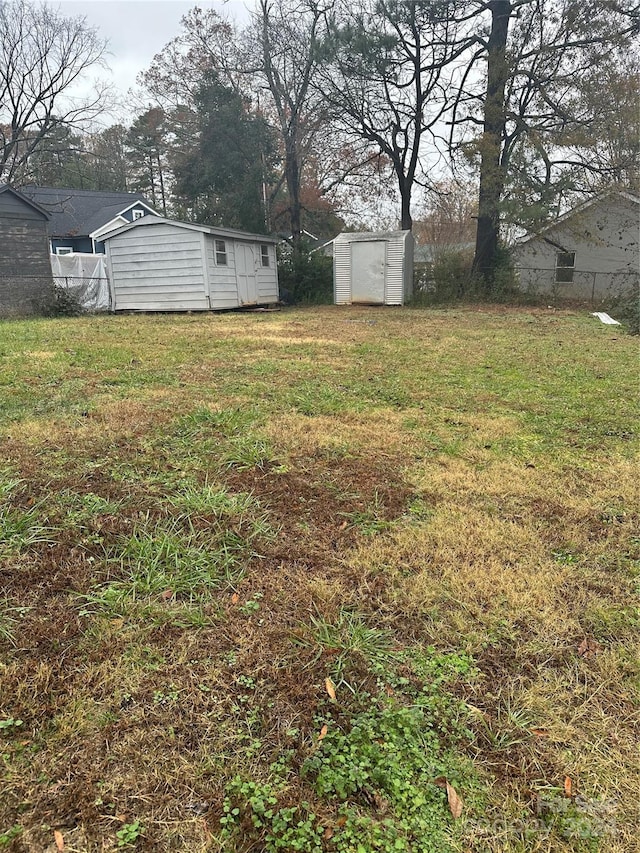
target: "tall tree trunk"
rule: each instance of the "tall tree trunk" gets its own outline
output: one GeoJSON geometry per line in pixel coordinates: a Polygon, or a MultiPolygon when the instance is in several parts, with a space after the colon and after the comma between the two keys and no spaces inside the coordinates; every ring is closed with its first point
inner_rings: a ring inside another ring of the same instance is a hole
{"type": "Polygon", "coordinates": [[[401,230],[407,230],[412,231],[413,223],[411,212],[411,184],[408,182],[400,185],[401,201],[401,219],[400,224],[401,230]]]}
{"type": "Polygon", "coordinates": [[[295,142],[295,138],[288,141],[286,148],[285,165],[285,173],[288,196],[289,196],[289,212],[292,244],[296,249],[300,246],[302,235],[302,227],[301,223],[302,211],[302,205],[300,199],[300,170],[295,142]]]}
{"type": "Polygon", "coordinates": [[[159,151],[157,148],[156,153],[156,157],[158,173],[161,205],[163,216],[166,217],[167,210],[166,207],[166,199],[164,177],[163,168],[159,151]]]}
{"type": "Polygon", "coordinates": [[[504,188],[505,176],[501,161],[501,151],[505,127],[505,89],[509,74],[506,47],[512,8],[510,0],[493,0],[489,4],[492,17],[487,60],[487,85],[484,109],[484,131],[481,144],[480,185],[475,254],[473,264],[473,273],[483,276],[485,292],[491,292],[498,257],[500,218],[500,203],[504,188]]]}

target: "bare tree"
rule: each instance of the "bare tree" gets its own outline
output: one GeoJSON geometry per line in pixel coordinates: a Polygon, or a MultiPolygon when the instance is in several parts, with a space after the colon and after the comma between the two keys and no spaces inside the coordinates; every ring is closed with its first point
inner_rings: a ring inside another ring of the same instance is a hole
{"type": "Polygon", "coordinates": [[[458,39],[454,3],[387,0],[362,0],[358,3],[341,3],[326,17],[325,46],[326,62],[320,75],[320,87],[330,107],[333,118],[349,134],[363,138],[387,160],[393,171],[400,197],[401,209],[400,222],[403,229],[412,229],[411,202],[415,185],[434,186],[428,175],[439,155],[437,138],[442,131],[442,120],[449,107],[450,90],[455,63],[467,48],[469,38],[458,39]]]}
{"type": "MultiPolygon", "coordinates": [[[[326,115],[321,99],[313,85],[319,64],[319,31],[324,8],[317,0],[296,0],[285,4],[264,0],[258,0],[254,21],[254,32],[259,45],[260,61],[252,69],[262,81],[269,94],[282,145],[284,162],[283,179],[286,190],[286,205],[293,246],[297,246],[301,241],[303,204],[301,195],[305,165],[313,148],[314,138],[326,123],[326,115]]],[[[251,69],[251,63],[247,60],[246,67],[251,69]]]]}
{"type": "Polygon", "coordinates": [[[106,46],[94,30],[88,27],[84,18],[68,18],[44,5],[36,5],[24,0],[0,3],[0,180],[6,182],[20,178],[31,155],[54,130],[61,127],[75,127],[101,113],[105,107],[105,91],[99,88],[89,95],[79,95],[73,91],[88,70],[101,64],[106,46]]]}
{"type": "Polygon", "coordinates": [[[593,118],[582,110],[574,95],[581,81],[594,67],[627,47],[638,26],[638,4],[626,0],[471,0],[465,4],[459,19],[473,34],[466,66],[459,82],[451,120],[452,134],[463,125],[479,128],[481,133],[475,138],[475,152],[479,159],[480,187],[474,271],[482,277],[489,292],[499,260],[500,225],[510,181],[527,180],[538,183],[539,196],[548,203],[555,192],[561,169],[572,166],[587,171],[595,166],[590,160],[568,159],[561,143],[570,128],[590,126],[593,118]],[[479,90],[478,80],[483,81],[483,91],[479,90]],[[478,74],[484,62],[484,74],[478,74]]]}
{"type": "Polygon", "coordinates": [[[167,114],[193,109],[199,88],[206,75],[214,70],[223,83],[237,89],[242,78],[238,72],[237,35],[233,25],[212,9],[205,10],[195,7],[181,18],[181,32],[166,45],[153,59],[148,69],[140,74],[137,81],[143,92],[143,99],[140,106],[148,106],[150,101],[164,109],[167,114]]]}

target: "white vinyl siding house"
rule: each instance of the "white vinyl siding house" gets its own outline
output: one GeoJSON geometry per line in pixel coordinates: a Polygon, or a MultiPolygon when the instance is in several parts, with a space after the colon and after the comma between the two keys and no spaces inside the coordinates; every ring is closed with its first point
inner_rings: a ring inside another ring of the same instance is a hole
{"type": "Polygon", "coordinates": [[[410,231],[383,233],[341,233],[333,240],[334,274],[334,300],[337,304],[403,305],[411,296],[413,280],[413,239],[410,231]]]}
{"type": "Polygon", "coordinates": [[[523,238],[512,252],[522,288],[533,293],[553,293],[558,296],[597,303],[619,295],[629,289],[638,279],[640,271],[640,198],[633,193],[612,191],[595,198],[566,214],[537,233],[523,238]]]}
{"type": "Polygon", "coordinates": [[[279,298],[275,254],[275,240],[264,236],[147,216],[117,230],[105,237],[106,253],[111,285],[113,310],[180,311],[222,310],[249,305],[262,305],[277,302],[279,298]],[[262,246],[266,246],[270,264],[267,268],[262,263],[262,246]]]}

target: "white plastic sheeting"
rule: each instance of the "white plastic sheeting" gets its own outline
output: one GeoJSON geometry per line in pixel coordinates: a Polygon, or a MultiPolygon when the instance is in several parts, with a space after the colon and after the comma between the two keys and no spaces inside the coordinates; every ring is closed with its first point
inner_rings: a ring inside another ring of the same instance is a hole
{"type": "Polygon", "coordinates": [[[612,325],[621,325],[618,321],[614,319],[608,314],[604,312],[593,312],[592,315],[600,320],[603,324],[612,325]]]}
{"type": "Polygon", "coordinates": [[[108,311],[111,307],[110,292],[106,269],[105,256],[101,254],[74,253],[65,255],[54,254],[50,255],[54,281],[56,286],[65,290],[76,300],[83,310],[90,312],[108,311]]]}

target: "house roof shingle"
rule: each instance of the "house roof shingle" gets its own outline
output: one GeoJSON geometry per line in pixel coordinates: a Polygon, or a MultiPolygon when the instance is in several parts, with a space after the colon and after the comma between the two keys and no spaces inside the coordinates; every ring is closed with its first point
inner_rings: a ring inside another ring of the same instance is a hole
{"type": "Polygon", "coordinates": [[[27,185],[19,189],[22,194],[48,212],[50,217],[49,228],[50,234],[55,237],[87,236],[94,231],[113,219],[119,213],[137,201],[150,205],[141,193],[105,192],[67,188],[52,188],[27,185]]]}

